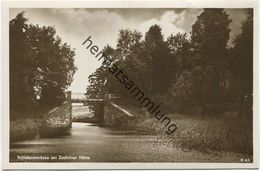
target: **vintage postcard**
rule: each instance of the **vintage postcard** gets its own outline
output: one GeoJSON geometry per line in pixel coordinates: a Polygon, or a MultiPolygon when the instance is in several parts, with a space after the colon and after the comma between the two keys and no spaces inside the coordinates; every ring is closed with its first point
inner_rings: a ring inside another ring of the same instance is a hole
{"type": "Polygon", "coordinates": [[[219,0],[206,2],[201,0],[187,1],[143,1],[131,0],[120,1],[107,0],[103,1],[3,1],[3,42],[2,76],[3,98],[2,120],[3,126],[3,161],[5,169],[176,169],[258,168],[258,151],[259,109],[257,105],[257,87],[258,35],[258,2],[254,0],[244,1],[229,1],[219,0]]]}

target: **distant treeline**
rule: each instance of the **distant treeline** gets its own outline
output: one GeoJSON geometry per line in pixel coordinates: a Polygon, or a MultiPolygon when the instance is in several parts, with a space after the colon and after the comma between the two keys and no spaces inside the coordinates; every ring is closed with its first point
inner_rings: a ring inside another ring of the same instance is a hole
{"type": "Polygon", "coordinates": [[[74,52],[67,43],[62,43],[61,38],[56,35],[55,27],[47,26],[39,27],[38,25],[28,24],[23,12],[22,12],[9,22],[9,32],[10,72],[10,106],[11,110],[22,111],[30,109],[33,106],[52,106],[58,104],[58,99],[64,97],[64,90],[69,86],[73,79],[76,68],[74,65],[74,58],[75,54],[74,52]]]}
{"type": "MultiPolygon", "coordinates": [[[[176,33],[172,30],[173,34],[165,39],[162,34],[160,26],[156,25],[151,26],[143,38],[140,32],[129,30],[120,30],[116,48],[113,48],[108,45],[103,49],[104,54],[112,60],[118,66],[123,69],[125,74],[129,76],[142,91],[149,96],[154,98],[159,99],[160,103],[166,103],[170,101],[176,109],[188,109],[195,105],[216,104],[226,102],[242,102],[245,97],[251,97],[253,89],[253,9],[248,9],[247,18],[241,25],[241,33],[234,38],[231,46],[226,45],[230,38],[230,30],[229,26],[231,19],[224,9],[205,9],[197,18],[192,27],[190,35],[180,33],[176,33]]],[[[103,65],[88,77],[90,84],[87,88],[87,94],[93,97],[99,98],[104,96],[108,93],[119,94],[125,100],[135,100],[125,89],[103,65]]]]}

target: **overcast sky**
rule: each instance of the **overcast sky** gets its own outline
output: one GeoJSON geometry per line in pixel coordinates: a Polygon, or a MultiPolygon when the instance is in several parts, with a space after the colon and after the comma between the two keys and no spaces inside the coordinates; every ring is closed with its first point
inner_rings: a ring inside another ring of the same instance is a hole
{"type": "MultiPolygon", "coordinates": [[[[128,28],[135,29],[143,34],[148,31],[149,27],[155,24],[161,25],[163,35],[166,37],[171,34],[175,34],[179,32],[184,33],[190,33],[192,24],[193,24],[197,17],[202,11],[202,9],[10,9],[10,20],[14,18],[20,12],[25,11],[25,17],[29,19],[28,23],[39,24],[39,26],[47,25],[56,27],[57,35],[61,37],[63,42],[66,42],[72,46],[70,47],[75,48],[76,55],[75,58],[75,63],[78,69],[74,76],[74,80],[69,88],[73,92],[81,92],[85,93],[86,86],[88,85],[88,76],[96,70],[101,64],[101,63],[94,58],[92,54],[82,46],[82,42],[89,36],[91,36],[94,44],[97,44],[100,48],[108,44],[115,47],[118,36],[118,30],[128,28]]],[[[236,34],[239,34],[241,30],[241,22],[246,19],[246,10],[242,9],[226,9],[227,12],[232,20],[230,25],[231,31],[229,45],[236,34]]]]}

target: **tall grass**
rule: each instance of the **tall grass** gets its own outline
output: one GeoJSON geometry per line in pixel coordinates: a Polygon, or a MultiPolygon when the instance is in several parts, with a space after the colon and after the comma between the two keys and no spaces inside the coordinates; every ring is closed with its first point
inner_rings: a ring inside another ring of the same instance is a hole
{"type": "Polygon", "coordinates": [[[41,120],[37,119],[21,119],[17,120],[12,120],[10,123],[10,140],[11,142],[24,140],[29,139],[31,139],[37,136],[39,131],[39,127],[41,123],[41,120]]]}
{"type": "Polygon", "coordinates": [[[31,139],[38,135],[39,131],[39,128],[42,123],[44,112],[45,114],[48,109],[49,108],[39,108],[38,106],[34,106],[30,108],[28,108],[25,110],[11,110],[10,113],[10,140],[11,142],[16,141],[31,139]]]}
{"type": "Polygon", "coordinates": [[[253,142],[252,121],[246,119],[236,118],[227,118],[221,117],[217,118],[209,117],[204,118],[188,118],[176,119],[176,125],[178,126],[178,130],[170,137],[172,142],[183,147],[191,149],[197,149],[203,151],[207,151],[211,150],[220,151],[236,152],[243,153],[252,154],[253,150],[253,142]]]}
{"type": "Polygon", "coordinates": [[[252,119],[241,118],[237,117],[225,117],[220,115],[214,117],[210,116],[206,117],[201,117],[188,115],[172,114],[166,115],[177,125],[177,129],[174,133],[170,135],[166,134],[164,125],[159,122],[156,118],[152,116],[148,116],[148,113],[143,110],[139,108],[127,106],[128,110],[136,114],[135,119],[125,122],[129,126],[133,126],[150,133],[151,134],[156,134],[172,145],[180,147],[187,149],[193,149],[206,152],[211,151],[218,151],[233,152],[249,154],[251,155],[253,152],[253,136],[252,119]]]}

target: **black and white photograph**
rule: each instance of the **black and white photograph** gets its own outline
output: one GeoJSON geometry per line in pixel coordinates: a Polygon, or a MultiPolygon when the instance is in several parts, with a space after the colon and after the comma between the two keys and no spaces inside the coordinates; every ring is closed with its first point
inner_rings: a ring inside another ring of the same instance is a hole
{"type": "Polygon", "coordinates": [[[164,163],[186,164],[191,163],[213,163],[218,166],[224,163],[233,163],[245,167],[256,162],[254,123],[255,116],[254,69],[255,9],[250,7],[240,8],[203,8],[151,7],[134,8],[130,6],[122,8],[101,7],[89,8],[87,6],[46,8],[40,6],[8,8],[8,50],[8,55],[4,58],[9,61],[7,73],[3,73],[9,82],[7,89],[9,95],[8,116],[8,160],[10,164],[22,163],[27,165],[41,163],[47,165],[53,163],[76,164],[101,163],[158,163],[163,168],[164,163]]]}

